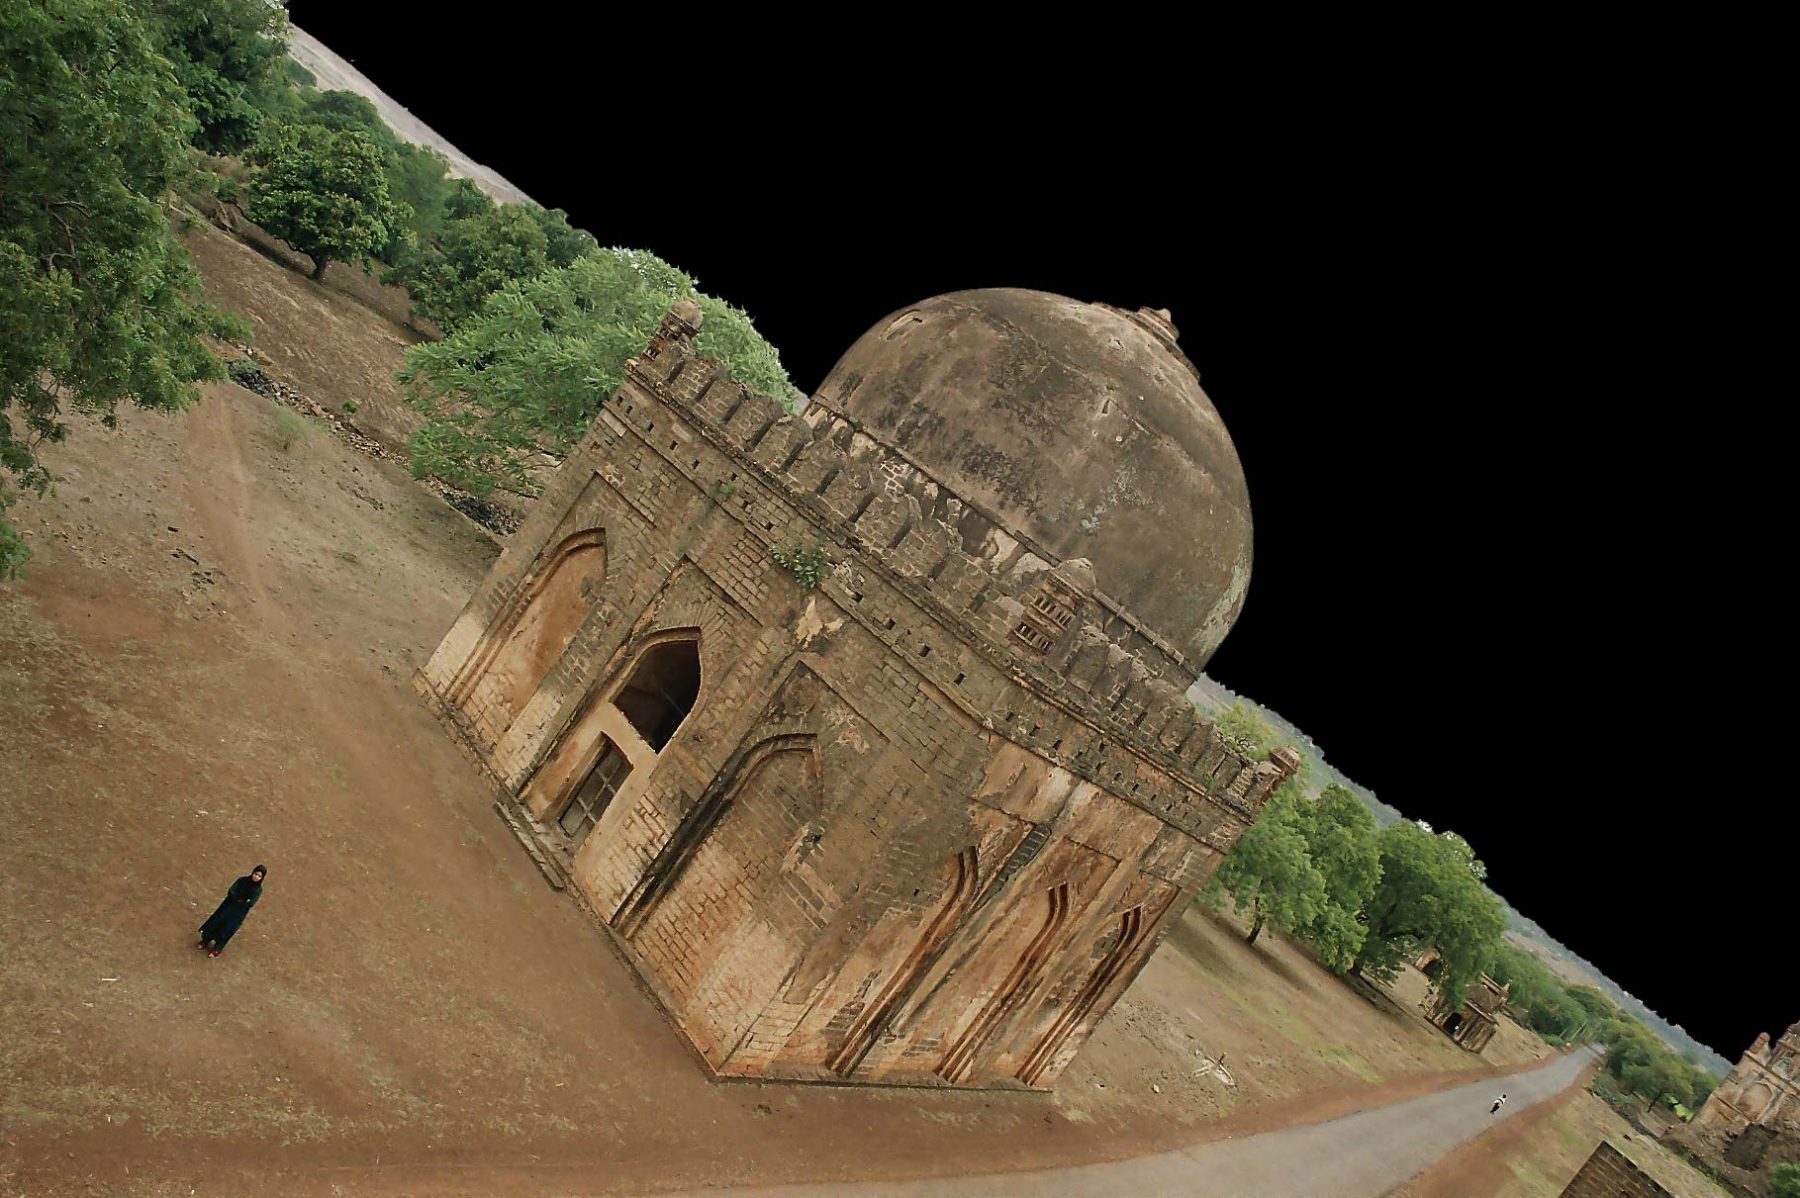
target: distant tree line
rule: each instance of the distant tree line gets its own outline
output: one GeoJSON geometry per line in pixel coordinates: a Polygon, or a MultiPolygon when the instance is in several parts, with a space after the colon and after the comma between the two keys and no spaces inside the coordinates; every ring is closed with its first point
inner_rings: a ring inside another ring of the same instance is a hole
{"type": "Polygon", "coordinates": [[[1699,1064],[1694,1054],[1680,1055],[1671,1050],[1666,1042],[1635,1016],[1620,1010],[1609,998],[1593,987],[1573,984],[1565,989],[1569,998],[1587,1010],[1590,1022],[1579,1038],[1602,1045],[1606,1051],[1605,1066],[1592,1085],[1595,1093],[1623,1112],[1637,1103],[1647,1108],[1660,1103],[1679,1103],[1687,1114],[1697,1111],[1721,1080],[1699,1064]]]}
{"type": "Polygon", "coordinates": [[[1641,1020],[1622,1009],[1596,987],[1569,983],[1557,977],[1533,954],[1515,944],[1502,943],[1488,969],[1497,980],[1511,985],[1509,1005],[1526,1025],[1550,1043],[1560,1046],[1589,1041],[1607,1049],[1606,1070],[1594,1085],[1595,1091],[1619,1107],[1669,1100],[1695,1111],[1717,1085],[1718,1078],[1698,1062],[1697,1053],[1679,1054],[1641,1020]]]}
{"type": "MultiPolygon", "coordinates": [[[[1350,790],[1332,782],[1315,797],[1308,793],[1309,770],[1305,765],[1272,795],[1257,819],[1227,854],[1208,887],[1214,902],[1226,897],[1252,920],[1247,939],[1253,943],[1267,926],[1313,946],[1323,964],[1336,971],[1385,982],[1426,949],[1435,947],[1445,966],[1434,981],[1445,1001],[1456,1004],[1493,959],[1506,923],[1499,902],[1483,884],[1485,868],[1466,841],[1453,833],[1437,833],[1421,823],[1404,821],[1379,830],[1370,809],[1350,790]]],[[[1214,718],[1219,730],[1259,757],[1266,757],[1280,740],[1269,724],[1247,706],[1236,702],[1214,718]]]]}
{"type": "Polygon", "coordinates": [[[312,258],[317,279],[330,261],[388,264],[383,280],[405,287],[414,313],[438,326],[446,340],[410,350],[400,380],[425,423],[409,445],[412,470],[484,497],[496,490],[533,497],[541,469],[566,453],[622,379],[624,360],[642,348],[671,303],[695,299],[704,313],[699,350],[725,362],[742,382],[791,403],[799,396],[774,350],[743,311],[698,290],[692,277],[643,250],[603,249],[591,234],[570,226],[565,212],[532,204],[496,204],[470,180],[451,177],[443,156],[395,137],[368,99],[291,83],[268,105],[246,154],[253,169],[244,191],[248,218],[312,258]]]}
{"type": "MultiPolygon", "coordinates": [[[[1435,982],[1446,1002],[1456,1003],[1483,971],[1510,988],[1509,1006],[1527,1027],[1555,1046],[1589,1042],[1606,1047],[1606,1068],[1593,1085],[1596,1092],[1619,1107],[1668,1101],[1696,1110],[1719,1080],[1699,1063],[1698,1052],[1677,1053],[1639,1018],[1623,1010],[1597,988],[1564,983],[1530,952],[1505,940],[1505,904],[1485,886],[1486,868],[1461,836],[1435,832],[1421,822],[1403,820],[1378,830],[1366,803],[1348,789],[1331,782],[1314,798],[1308,797],[1306,768],[1272,795],[1260,816],[1222,862],[1207,892],[1216,900],[1226,897],[1251,919],[1249,941],[1271,926],[1312,946],[1327,967],[1385,980],[1427,948],[1436,948],[1445,966],[1435,982]]],[[[1284,738],[1253,706],[1236,701],[1214,717],[1217,729],[1263,758],[1284,738]]]]}

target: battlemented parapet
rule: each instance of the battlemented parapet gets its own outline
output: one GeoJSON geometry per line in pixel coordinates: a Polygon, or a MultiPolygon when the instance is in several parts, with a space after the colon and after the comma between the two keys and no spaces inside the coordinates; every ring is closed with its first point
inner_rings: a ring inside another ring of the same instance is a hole
{"type": "Polygon", "coordinates": [[[1050,1085],[1297,758],[1287,749],[1262,762],[1221,735],[1182,694],[1194,664],[1107,594],[1083,558],[1057,559],[1022,529],[951,490],[926,466],[822,404],[796,416],[692,350],[699,311],[679,304],[628,372],[422,672],[421,686],[520,807],[581,900],[611,932],[709,1065],[719,1074],[927,1084],[1050,1085]]]}

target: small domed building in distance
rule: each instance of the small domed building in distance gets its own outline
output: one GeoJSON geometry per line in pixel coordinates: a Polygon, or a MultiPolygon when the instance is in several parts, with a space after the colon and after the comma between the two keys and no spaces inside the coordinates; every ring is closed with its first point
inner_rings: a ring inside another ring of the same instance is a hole
{"type": "Polygon", "coordinates": [[[1298,758],[1288,749],[1261,761],[1202,719],[1184,693],[1241,609],[1251,562],[1250,509],[1237,454],[1165,312],[1130,312],[1031,291],[989,289],[942,296],[890,315],[851,347],[800,415],[745,389],[691,346],[701,313],[686,302],[672,309],[419,676],[419,688],[505,791],[499,805],[546,872],[607,930],[717,1075],[904,1084],[1049,1087],[1298,758]]]}

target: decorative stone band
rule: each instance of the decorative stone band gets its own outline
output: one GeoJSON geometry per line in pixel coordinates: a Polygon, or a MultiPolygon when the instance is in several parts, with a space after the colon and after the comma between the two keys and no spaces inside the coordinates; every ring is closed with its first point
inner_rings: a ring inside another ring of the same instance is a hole
{"type": "Polygon", "coordinates": [[[946,488],[903,455],[821,408],[803,418],[733,380],[723,365],[696,353],[690,341],[699,324],[697,313],[671,310],[644,353],[627,363],[627,380],[686,419],[724,454],[844,541],[826,570],[825,585],[855,593],[856,570],[869,569],[1043,698],[1241,815],[1252,818],[1273,789],[1299,766],[1298,755],[1286,749],[1263,763],[1201,716],[1182,691],[1189,679],[1183,659],[1150,636],[1125,610],[1100,595],[1087,562],[1056,562],[946,488]]]}

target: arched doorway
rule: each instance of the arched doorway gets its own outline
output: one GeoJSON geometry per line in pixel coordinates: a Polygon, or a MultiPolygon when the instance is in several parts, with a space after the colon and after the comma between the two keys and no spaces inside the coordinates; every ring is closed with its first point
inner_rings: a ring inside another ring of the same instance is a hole
{"type": "Polygon", "coordinates": [[[533,696],[598,603],[606,575],[605,533],[591,528],[567,536],[547,556],[538,570],[496,617],[450,689],[449,700],[471,714],[493,740],[498,740],[533,696]]]}
{"type": "Polygon", "coordinates": [[[1112,941],[1093,966],[1081,990],[1052,1024],[1016,1073],[1019,1080],[1035,1086],[1073,1030],[1091,1014],[1101,995],[1123,970],[1140,942],[1145,930],[1143,907],[1139,904],[1122,913],[1109,934],[1112,941]]]}
{"type": "MultiPolygon", "coordinates": [[[[952,1084],[964,1080],[972,1070],[976,1057],[1002,1022],[1033,989],[1050,956],[1069,913],[1071,902],[1070,883],[1062,882],[1044,891],[1042,922],[1036,934],[1024,948],[1011,970],[996,990],[989,995],[975,1018],[944,1054],[934,1071],[952,1084]]],[[[1020,918],[1018,926],[1023,928],[1025,921],[1020,918]]]]}
{"type": "Polygon", "coordinates": [[[700,687],[700,665],[697,639],[691,636],[653,644],[643,652],[627,680],[612,701],[653,751],[660,752],[693,709],[700,687]]]}
{"type": "MultiPolygon", "coordinates": [[[[734,809],[741,810],[740,801],[756,793],[756,782],[771,780],[763,775],[773,761],[784,767],[774,773],[793,789],[817,791],[821,773],[814,737],[809,734],[777,736],[755,746],[732,769],[729,781],[716,781],[683,819],[673,835],[621,903],[610,920],[624,938],[633,940],[681,879],[726,815],[734,809]],[[785,776],[790,770],[797,773],[798,782],[785,776]]],[[[735,877],[751,872],[741,868],[728,874],[735,877]]]]}
{"type": "Polygon", "coordinates": [[[521,801],[533,818],[560,833],[558,849],[571,859],[617,796],[640,789],[656,759],[694,709],[702,682],[697,629],[684,629],[656,635],[640,647],[635,658],[610,686],[596,688],[561,735],[521,793],[521,801]]]}
{"type": "Polygon", "coordinates": [[[840,1076],[851,1076],[931,965],[953,932],[957,930],[972,903],[979,874],[979,850],[971,845],[952,858],[938,871],[942,892],[934,916],[922,923],[912,948],[881,990],[851,1026],[842,1044],[826,1064],[840,1076]]]}
{"type": "Polygon", "coordinates": [[[1445,1020],[1443,1026],[1447,1034],[1454,1038],[1463,1025],[1464,1018],[1460,1011],[1451,1013],[1445,1020]]]}

